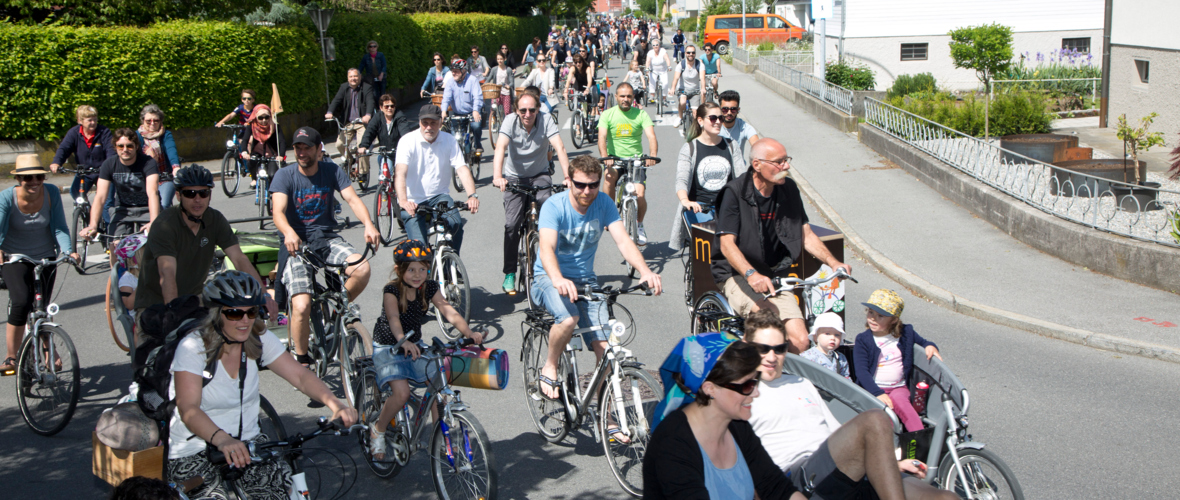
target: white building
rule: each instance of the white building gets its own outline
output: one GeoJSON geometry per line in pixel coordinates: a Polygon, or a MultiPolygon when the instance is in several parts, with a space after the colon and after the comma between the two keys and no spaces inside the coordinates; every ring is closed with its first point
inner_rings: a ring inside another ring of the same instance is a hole
{"type": "Polygon", "coordinates": [[[1109,83],[1110,93],[1108,104],[1108,126],[1113,128],[1121,114],[1126,114],[1129,123],[1134,127],[1140,118],[1154,112],[1159,113],[1150,130],[1164,132],[1164,139],[1169,148],[1177,146],[1180,129],[1180,36],[1173,21],[1180,16],[1180,3],[1175,0],[1136,0],[1135,2],[1115,1],[1112,14],[1110,79],[1109,83]]]}
{"type": "MultiPolygon", "coordinates": [[[[887,90],[899,74],[932,73],[940,87],[956,90],[977,89],[979,82],[973,70],[954,68],[950,53],[948,32],[958,28],[996,23],[1013,28],[1013,53],[1046,53],[1068,47],[1087,50],[1094,54],[1093,64],[1100,66],[1104,17],[1104,0],[835,0],[834,16],[826,22],[827,60],[834,61],[838,56],[842,12],[846,12],[847,19],[843,26],[844,56],[867,64],[876,72],[876,90],[887,90]]],[[[1123,2],[1125,9],[1139,11],[1142,17],[1153,17],[1149,10],[1142,9],[1141,0],[1123,2]]],[[[822,77],[820,44],[816,43],[816,75],[822,77]]],[[[1161,4],[1174,4],[1176,0],[1153,0],[1161,4]]],[[[1164,23],[1167,15],[1152,18],[1164,23]]],[[[821,23],[816,19],[817,42],[821,23]]]]}

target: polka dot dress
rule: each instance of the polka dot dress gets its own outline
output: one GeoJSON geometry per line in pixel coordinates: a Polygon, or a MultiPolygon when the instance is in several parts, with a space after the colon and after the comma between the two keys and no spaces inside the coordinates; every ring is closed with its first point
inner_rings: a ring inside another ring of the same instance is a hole
{"type": "MultiPolygon", "coordinates": [[[[421,338],[421,326],[427,316],[427,300],[435,295],[439,290],[438,282],[431,280],[426,280],[423,285],[424,293],[418,293],[415,299],[407,302],[405,310],[400,311],[399,317],[403,332],[410,335],[407,341],[417,343],[421,338]]],[[[383,306],[381,314],[377,321],[373,331],[374,343],[384,345],[393,345],[397,343],[389,324],[385,310],[383,306]]],[[[390,294],[396,297],[400,305],[400,291],[398,285],[392,283],[386,285],[383,290],[383,294],[390,294]]]]}

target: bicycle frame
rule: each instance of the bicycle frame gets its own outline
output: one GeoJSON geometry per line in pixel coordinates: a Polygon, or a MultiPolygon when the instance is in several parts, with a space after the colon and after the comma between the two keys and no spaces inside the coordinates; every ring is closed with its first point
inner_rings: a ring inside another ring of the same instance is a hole
{"type": "MultiPolygon", "coordinates": [[[[21,343],[22,344],[45,324],[61,326],[52,322],[52,317],[60,311],[56,303],[51,303],[47,308],[44,304],[44,284],[42,280],[42,273],[47,264],[51,263],[55,265],[66,259],[62,257],[52,260],[46,259],[38,261],[19,254],[10,256],[9,263],[21,260],[34,264],[34,310],[29,313],[21,343]]],[[[51,342],[46,342],[47,350],[37,349],[33,351],[37,362],[34,367],[39,381],[45,377],[55,377],[51,372],[42,369],[48,359],[54,359],[56,346],[51,342]]],[[[12,374],[17,370],[13,369],[12,374]]]]}
{"type": "MultiPolygon", "coordinates": [[[[441,427],[444,435],[450,440],[450,429],[446,422],[453,421],[453,412],[469,410],[468,406],[461,401],[460,393],[453,390],[447,381],[441,362],[443,355],[439,353],[423,353],[427,360],[435,365],[437,376],[429,377],[422,396],[417,396],[416,388],[411,387],[409,398],[403,408],[399,410],[395,418],[404,423],[405,436],[410,446],[409,455],[422,449],[419,438],[426,432],[428,422],[435,419],[434,423],[441,427]],[[425,418],[431,414],[431,410],[441,403],[439,419],[425,418]],[[413,415],[409,414],[411,409],[414,409],[413,415]]],[[[463,452],[468,460],[474,459],[470,444],[464,435],[463,452]]],[[[455,446],[447,446],[447,453],[449,464],[454,467],[455,446]]],[[[382,388],[383,402],[386,390],[382,388]]]]}

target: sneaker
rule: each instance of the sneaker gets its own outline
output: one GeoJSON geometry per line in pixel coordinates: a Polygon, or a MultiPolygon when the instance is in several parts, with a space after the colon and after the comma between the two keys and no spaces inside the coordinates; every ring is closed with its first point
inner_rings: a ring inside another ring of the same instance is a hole
{"type": "Polygon", "coordinates": [[[502,286],[503,291],[510,295],[515,295],[516,291],[516,273],[509,273],[505,275],[505,277],[502,286]]]}
{"type": "Polygon", "coordinates": [[[673,127],[677,127],[677,128],[681,126],[681,121],[679,117],[676,117],[674,120],[673,127]]]}
{"type": "Polygon", "coordinates": [[[643,223],[638,223],[638,246],[645,246],[648,242],[643,223]]]}

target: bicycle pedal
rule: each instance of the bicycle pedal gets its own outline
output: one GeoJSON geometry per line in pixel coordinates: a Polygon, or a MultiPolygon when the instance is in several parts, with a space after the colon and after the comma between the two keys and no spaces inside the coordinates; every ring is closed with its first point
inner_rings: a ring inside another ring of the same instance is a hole
{"type": "Polygon", "coordinates": [[[11,376],[16,374],[16,369],[14,368],[9,370],[0,371],[0,377],[2,377],[11,376]]]}

